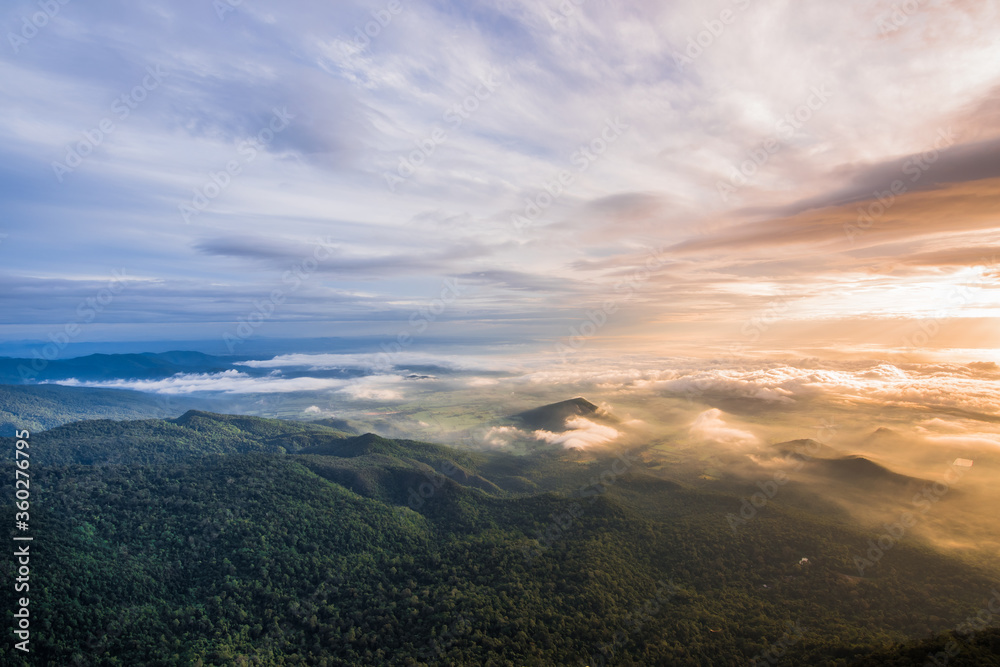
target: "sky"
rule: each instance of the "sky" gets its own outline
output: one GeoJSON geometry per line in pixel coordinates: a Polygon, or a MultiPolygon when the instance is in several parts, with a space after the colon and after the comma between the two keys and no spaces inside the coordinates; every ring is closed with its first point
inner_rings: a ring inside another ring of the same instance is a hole
{"type": "Polygon", "coordinates": [[[0,54],[0,305],[0,340],[80,342],[211,339],[237,354],[251,339],[352,336],[413,350],[430,341],[537,347],[565,357],[586,348],[737,356],[787,354],[853,359],[897,354],[912,360],[1000,361],[994,343],[1000,333],[1000,44],[997,0],[894,2],[683,1],[670,3],[552,0],[315,2],[255,0],[104,2],[4,2],[0,54]]]}

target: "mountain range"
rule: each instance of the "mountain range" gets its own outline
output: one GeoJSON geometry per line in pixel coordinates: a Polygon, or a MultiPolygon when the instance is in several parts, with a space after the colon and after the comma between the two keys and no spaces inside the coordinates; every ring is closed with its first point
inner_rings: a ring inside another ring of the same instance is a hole
{"type": "MultiPolygon", "coordinates": [[[[544,665],[765,664],[779,649],[788,664],[896,664],[924,664],[906,656],[947,643],[947,634],[980,606],[994,579],[987,567],[932,551],[918,540],[902,540],[864,576],[857,576],[854,558],[872,545],[873,528],[799,503],[809,484],[789,484],[735,532],[727,519],[755,487],[736,477],[699,484],[678,479],[643,447],[595,450],[587,460],[556,445],[526,453],[463,450],[436,444],[354,432],[346,421],[294,422],[192,410],[172,419],[87,420],[31,434],[34,543],[45,550],[32,572],[32,612],[45,623],[31,664],[369,664],[544,665]]],[[[865,459],[845,457],[830,449],[810,473],[862,495],[864,484],[897,484],[900,476],[865,459]]],[[[575,417],[596,417],[597,405],[578,398],[519,413],[514,418],[534,427],[560,428],[575,417]]],[[[977,665],[996,644],[996,634],[980,633],[948,665],[977,665]]],[[[3,646],[5,664],[27,664],[3,646]]],[[[776,457],[796,448],[795,442],[773,447],[776,457]]]]}

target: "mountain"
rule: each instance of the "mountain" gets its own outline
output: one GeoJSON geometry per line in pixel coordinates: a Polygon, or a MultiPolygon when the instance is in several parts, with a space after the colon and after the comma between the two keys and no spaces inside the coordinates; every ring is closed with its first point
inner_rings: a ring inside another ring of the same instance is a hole
{"type": "Polygon", "coordinates": [[[162,353],[122,354],[94,354],[78,358],[53,360],[0,357],[0,384],[20,384],[75,379],[81,381],[99,381],[119,379],[161,379],[170,377],[178,373],[214,373],[234,369],[233,362],[240,359],[225,357],[218,357],[197,352],[174,351],[162,353]]]}
{"type": "Polygon", "coordinates": [[[135,391],[112,389],[94,389],[53,385],[0,385],[0,436],[13,437],[15,429],[27,429],[34,432],[52,428],[67,423],[88,419],[113,419],[117,420],[172,417],[192,408],[213,405],[213,401],[151,395],[135,391]]]}
{"type": "Polygon", "coordinates": [[[175,419],[160,420],[154,419],[121,422],[108,420],[95,420],[72,423],[31,435],[32,443],[44,453],[44,465],[146,465],[179,461],[191,457],[258,452],[280,453],[297,451],[331,439],[344,438],[348,435],[324,426],[254,417],[221,415],[192,410],[175,419]]]}
{"type": "Polygon", "coordinates": [[[475,468],[483,461],[483,457],[439,445],[407,440],[391,440],[371,433],[336,441],[331,441],[297,451],[299,455],[307,457],[304,464],[322,476],[343,485],[359,494],[401,504],[409,502],[409,493],[428,481],[437,488],[444,485],[451,489],[458,485],[476,488],[495,494],[502,494],[501,489],[495,484],[475,473],[475,468]]]}
{"type": "Polygon", "coordinates": [[[332,428],[341,432],[359,435],[361,426],[358,423],[351,420],[338,418],[325,418],[323,419],[311,421],[311,423],[332,428]]]}
{"type": "Polygon", "coordinates": [[[859,485],[878,485],[911,486],[932,484],[927,481],[894,472],[883,466],[862,456],[848,456],[830,459],[819,459],[810,463],[806,469],[841,482],[859,485]]]}
{"type": "MultiPolygon", "coordinates": [[[[761,664],[780,649],[787,664],[840,665],[954,628],[978,608],[993,583],[993,571],[934,551],[913,536],[901,541],[858,578],[854,558],[871,548],[872,526],[812,513],[783,490],[735,531],[726,516],[744,512],[746,482],[687,484],[662,478],[657,462],[646,463],[640,451],[599,452],[585,460],[548,450],[525,454],[465,451],[431,443],[345,433],[325,425],[190,411],[174,419],[127,421],[95,420],[65,425],[30,436],[33,544],[44,545],[44,558],[31,559],[31,614],[45,622],[33,636],[31,664],[283,665],[578,664],[761,664]]],[[[0,646],[0,664],[29,665],[8,642],[0,646]]],[[[848,458],[846,465],[873,472],[869,464],[848,458]]],[[[0,566],[13,577],[9,557],[0,566]]]]}
{"type": "Polygon", "coordinates": [[[771,446],[773,451],[786,458],[798,458],[802,460],[807,460],[819,458],[824,459],[832,459],[844,456],[841,452],[813,439],[799,439],[775,444],[771,446]]]}
{"type": "Polygon", "coordinates": [[[397,441],[369,433],[362,435],[325,443],[301,450],[299,453],[306,454],[330,455],[345,458],[350,458],[375,454],[379,454],[391,456],[408,455],[418,453],[424,456],[445,455],[456,451],[443,446],[409,441],[397,441]]]}
{"type": "Polygon", "coordinates": [[[904,487],[913,487],[929,485],[930,481],[897,473],[884,466],[861,455],[846,455],[835,449],[812,439],[802,439],[773,444],[770,449],[781,457],[799,462],[802,471],[836,483],[865,486],[871,490],[904,487]]]}
{"type": "Polygon", "coordinates": [[[879,427],[865,438],[859,444],[859,448],[865,451],[880,455],[904,454],[913,449],[912,443],[909,442],[907,437],[889,428],[883,427],[879,427]]]}
{"type": "Polygon", "coordinates": [[[567,429],[566,422],[574,417],[597,418],[608,420],[613,420],[609,416],[602,414],[598,406],[581,397],[543,406],[519,413],[511,417],[532,430],[563,431],[567,429]]]}

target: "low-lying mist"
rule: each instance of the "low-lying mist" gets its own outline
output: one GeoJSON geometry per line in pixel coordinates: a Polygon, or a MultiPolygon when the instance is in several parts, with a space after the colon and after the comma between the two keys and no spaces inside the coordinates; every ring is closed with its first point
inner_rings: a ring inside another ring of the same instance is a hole
{"type": "Polygon", "coordinates": [[[755,516],[774,502],[825,511],[870,527],[875,547],[904,539],[918,540],[955,553],[994,558],[1000,551],[1000,521],[993,515],[1000,499],[1000,394],[995,390],[1000,371],[993,363],[931,364],[812,360],[774,361],[575,357],[569,362],[539,357],[410,355],[326,355],[293,355],[243,363],[223,372],[181,374],[167,379],[59,383],[139,390],[163,396],[211,399],[231,411],[300,420],[331,419],[353,431],[438,442],[464,448],[527,454],[537,451],[599,454],[638,449],[650,470],[670,481],[733,493],[750,502],[755,516]]]}

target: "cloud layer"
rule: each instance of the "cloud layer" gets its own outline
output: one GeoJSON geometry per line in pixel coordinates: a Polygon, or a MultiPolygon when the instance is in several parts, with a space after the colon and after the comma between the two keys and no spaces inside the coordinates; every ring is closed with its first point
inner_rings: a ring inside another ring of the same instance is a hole
{"type": "MultiPolygon", "coordinates": [[[[70,4],[28,38],[9,39],[0,59],[3,109],[0,192],[8,214],[0,229],[0,301],[12,318],[0,330],[2,339],[49,339],[99,295],[113,270],[126,270],[127,288],[83,326],[80,341],[151,336],[169,322],[165,337],[221,339],[243,324],[253,336],[427,336],[553,343],[592,327],[586,338],[635,345],[663,341],[763,346],[904,345],[920,321],[940,324],[917,348],[984,347],[986,333],[966,334],[973,319],[987,329],[1000,320],[995,292],[1000,184],[999,48],[991,29],[1000,17],[997,3],[923,2],[904,24],[885,31],[891,1],[796,5],[743,2],[585,3],[566,14],[554,3],[409,1],[387,21],[372,23],[382,4],[259,1],[239,3],[114,2],[70,4]],[[449,280],[458,282],[455,298],[443,299],[449,280]]],[[[0,12],[5,31],[17,38],[38,5],[18,0],[0,12]]]]}

